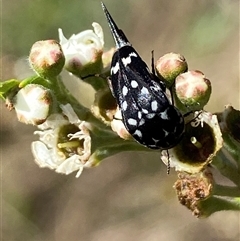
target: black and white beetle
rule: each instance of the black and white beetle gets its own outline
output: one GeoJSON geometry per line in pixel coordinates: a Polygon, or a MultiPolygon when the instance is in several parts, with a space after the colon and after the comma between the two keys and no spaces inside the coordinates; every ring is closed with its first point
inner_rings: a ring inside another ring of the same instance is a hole
{"type": "Polygon", "coordinates": [[[165,84],[155,75],[154,66],[152,66],[152,74],[146,64],[131,45],[122,31],[117,26],[103,3],[101,3],[103,10],[105,14],[116,45],[116,50],[113,56],[111,64],[111,69],[110,86],[113,96],[115,97],[122,114],[122,120],[128,132],[141,144],[152,149],[169,149],[177,145],[181,139],[184,131],[184,120],[183,116],[175,106],[171,104],[165,92],[165,84]]]}

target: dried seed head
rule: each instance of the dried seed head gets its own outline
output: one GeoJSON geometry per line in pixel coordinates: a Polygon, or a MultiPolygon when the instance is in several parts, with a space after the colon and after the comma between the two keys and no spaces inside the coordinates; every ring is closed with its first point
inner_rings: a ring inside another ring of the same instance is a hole
{"type": "Polygon", "coordinates": [[[178,174],[178,179],[175,183],[174,185],[174,189],[175,189],[180,203],[185,206],[192,211],[193,215],[199,217],[201,216],[201,211],[199,208],[201,200],[202,201],[206,199],[211,196],[211,194],[213,187],[213,178],[211,172],[208,170],[204,170],[206,171],[195,174],[190,174],[182,172],[178,174]]]}

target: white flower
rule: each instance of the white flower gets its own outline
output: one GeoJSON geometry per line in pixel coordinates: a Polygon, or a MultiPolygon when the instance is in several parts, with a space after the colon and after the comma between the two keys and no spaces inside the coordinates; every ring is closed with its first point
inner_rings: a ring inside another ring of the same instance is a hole
{"type": "Polygon", "coordinates": [[[88,160],[91,154],[91,139],[88,128],[88,122],[80,121],[72,108],[70,104],[61,106],[63,113],[67,118],[60,114],[54,114],[49,117],[46,122],[38,126],[42,131],[35,131],[34,133],[40,135],[40,141],[36,141],[32,143],[32,151],[35,158],[36,163],[41,167],[47,167],[54,170],[59,173],[62,173],[67,175],[77,170],[76,178],[81,175],[83,168],[88,166],[88,160]],[[70,131],[73,130],[73,133],[70,131]]]}
{"type": "Polygon", "coordinates": [[[81,32],[77,34],[73,34],[69,39],[66,39],[63,33],[62,29],[58,28],[60,43],[66,59],[65,64],[66,69],[72,72],[72,70],[76,72],[76,68],[81,68],[81,67],[94,62],[101,57],[103,51],[104,41],[103,32],[101,26],[97,23],[92,24],[94,30],[86,30],[81,32]]]}

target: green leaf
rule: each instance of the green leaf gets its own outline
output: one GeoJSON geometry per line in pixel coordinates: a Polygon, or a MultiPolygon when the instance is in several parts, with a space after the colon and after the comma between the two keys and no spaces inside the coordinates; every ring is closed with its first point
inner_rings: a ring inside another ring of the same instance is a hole
{"type": "Polygon", "coordinates": [[[11,91],[16,90],[14,89],[18,88],[20,81],[16,79],[12,79],[2,82],[0,82],[0,99],[1,97],[4,101],[8,95],[9,95],[11,91]]]}
{"type": "Polygon", "coordinates": [[[41,85],[45,87],[48,87],[48,81],[45,79],[37,75],[35,75],[30,77],[29,77],[21,81],[21,83],[19,85],[20,88],[22,88],[29,84],[37,84],[41,85]]]}

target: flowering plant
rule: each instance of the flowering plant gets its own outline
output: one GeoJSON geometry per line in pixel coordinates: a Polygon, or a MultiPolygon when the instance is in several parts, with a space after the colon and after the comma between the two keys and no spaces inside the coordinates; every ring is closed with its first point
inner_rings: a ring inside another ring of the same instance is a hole
{"type": "MultiPolygon", "coordinates": [[[[104,40],[102,28],[99,24],[93,23],[94,31],[86,30],[67,39],[63,36],[63,31],[59,29],[59,43],[54,40],[39,41],[32,46],[29,57],[29,63],[36,74],[23,80],[11,79],[0,83],[0,96],[5,102],[9,110],[15,109],[18,120],[26,124],[33,124],[39,129],[33,133],[39,136],[39,140],[32,143],[32,153],[37,164],[41,167],[46,167],[66,175],[77,171],[76,177],[80,176],[84,168],[88,168],[96,166],[107,157],[123,151],[152,151],[133,140],[121,120],[121,113],[112,94],[108,85],[109,69],[114,49],[104,52],[104,40]],[[75,81],[84,81],[93,87],[96,93],[94,102],[91,108],[86,108],[77,100],[73,96],[63,83],[61,75],[64,68],[72,74],[78,77],[75,81]]],[[[159,77],[164,80],[165,84],[171,91],[175,103],[185,117],[185,135],[181,142],[175,147],[167,151],[162,151],[161,159],[169,168],[174,167],[179,174],[179,178],[174,185],[180,202],[189,208],[197,217],[206,217],[217,211],[224,210],[240,210],[240,154],[239,131],[240,112],[228,105],[223,112],[213,114],[202,110],[211,97],[211,83],[201,71],[188,71],[188,66],[184,57],[173,52],[160,57],[156,63],[156,70],[159,77]],[[236,185],[229,187],[215,183],[210,166],[219,170],[221,174],[230,179],[236,185]]]]}

